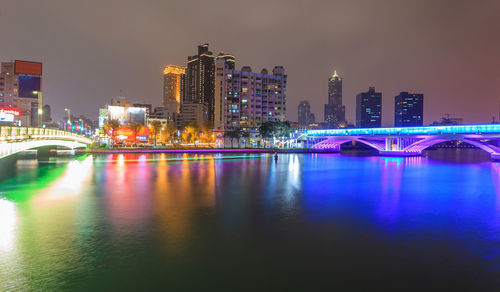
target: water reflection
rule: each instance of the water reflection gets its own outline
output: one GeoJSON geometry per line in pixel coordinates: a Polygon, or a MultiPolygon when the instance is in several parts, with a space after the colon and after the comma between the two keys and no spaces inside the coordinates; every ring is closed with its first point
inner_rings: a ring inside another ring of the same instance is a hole
{"type": "Polygon", "coordinates": [[[0,251],[4,252],[8,252],[13,250],[15,246],[15,242],[17,226],[18,222],[18,216],[16,207],[14,203],[4,199],[0,199],[0,251]]]}
{"type": "Polygon", "coordinates": [[[201,289],[216,288],[221,276],[225,283],[264,283],[272,275],[286,273],[290,277],[271,280],[291,288],[301,287],[301,281],[322,278],[352,283],[359,277],[374,277],[385,283],[403,283],[404,275],[412,274],[419,279],[434,277],[452,278],[459,282],[477,278],[486,283],[500,260],[499,245],[500,164],[478,161],[461,164],[424,157],[386,158],[375,156],[360,157],[337,154],[281,154],[277,162],[268,154],[249,155],[194,154],[110,154],[84,157],[68,161],[59,160],[33,168],[28,164],[17,164],[29,168],[24,175],[0,183],[0,290],[109,290],[113,289],[160,290],[165,287],[201,289]],[[468,277],[471,268],[478,272],[468,277]],[[410,244],[413,252],[407,252],[410,244]]]}

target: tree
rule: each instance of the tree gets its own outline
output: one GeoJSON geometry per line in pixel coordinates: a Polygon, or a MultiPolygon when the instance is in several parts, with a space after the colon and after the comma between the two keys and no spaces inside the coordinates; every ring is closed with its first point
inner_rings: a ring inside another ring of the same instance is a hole
{"type": "Polygon", "coordinates": [[[264,122],[259,128],[259,133],[262,138],[269,138],[273,137],[274,125],[274,123],[272,122],[264,122]]]}
{"type": "Polygon", "coordinates": [[[168,141],[172,143],[173,143],[174,138],[177,136],[177,129],[173,124],[167,123],[167,125],[165,131],[167,138],[168,141]]]}
{"type": "Polygon", "coordinates": [[[190,123],[185,127],[182,135],[183,137],[184,142],[189,143],[194,143],[196,140],[197,136],[199,132],[199,128],[197,124],[195,123],[190,123]]]}
{"type": "Polygon", "coordinates": [[[153,132],[154,138],[154,146],[156,146],[157,142],[157,134],[161,131],[162,125],[161,121],[157,120],[153,120],[150,125],[151,127],[151,131],[153,132]]]}
{"type": "Polygon", "coordinates": [[[200,128],[200,134],[203,141],[203,142],[208,143],[213,143],[215,139],[214,140],[213,130],[210,124],[208,123],[204,123],[200,128]]]}
{"type": "Polygon", "coordinates": [[[289,123],[290,122],[264,122],[259,128],[259,132],[261,137],[265,139],[268,138],[276,138],[274,137],[283,138],[288,137],[291,132],[292,132],[292,128],[289,123]]]}
{"type": "Polygon", "coordinates": [[[133,131],[134,145],[136,142],[136,138],[138,133],[144,126],[143,124],[139,123],[134,123],[129,126],[129,128],[133,131]]]}
{"type": "Polygon", "coordinates": [[[116,135],[119,130],[121,126],[121,125],[118,120],[110,120],[104,125],[104,129],[106,133],[112,137],[112,141],[114,144],[116,136],[116,135]]]}

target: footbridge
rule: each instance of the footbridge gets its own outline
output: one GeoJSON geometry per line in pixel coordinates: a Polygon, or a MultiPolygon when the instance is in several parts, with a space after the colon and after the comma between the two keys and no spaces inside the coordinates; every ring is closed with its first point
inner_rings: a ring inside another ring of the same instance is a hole
{"type": "Polygon", "coordinates": [[[381,155],[390,156],[412,156],[421,155],[424,149],[436,144],[447,141],[461,141],[472,145],[489,153],[494,160],[500,160],[500,148],[498,145],[500,138],[500,125],[492,124],[485,125],[432,126],[418,127],[369,128],[349,129],[331,129],[309,130],[302,134],[306,139],[308,147],[316,150],[330,152],[339,152],[343,143],[354,141],[367,145],[377,150],[381,155]]]}
{"type": "Polygon", "coordinates": [[[56,147],[62,147],[72,149],[85,147],[91,144],[92,140],[86,137],[73,133],[55,129],[50,129],[27,127],[9,127],[2,126],[0,129],[0,159],[4,158],[22,151],[39,148],[56,147]]]}

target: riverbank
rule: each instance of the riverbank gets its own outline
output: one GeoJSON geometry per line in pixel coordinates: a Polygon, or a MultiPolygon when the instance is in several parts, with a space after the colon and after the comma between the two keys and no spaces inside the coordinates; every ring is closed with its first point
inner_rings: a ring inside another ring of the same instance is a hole
{"type": "Polygon", "coordinates": [[[320,151],[310,149],[285,149],[263,148],[187,148],[183,149],[161,148],[117,148],[115,149],[112,148],[108,149],[95,149],[75,150],[75,153],[272,153],[276,152],[281,153],[316,153],[320,151]]]}

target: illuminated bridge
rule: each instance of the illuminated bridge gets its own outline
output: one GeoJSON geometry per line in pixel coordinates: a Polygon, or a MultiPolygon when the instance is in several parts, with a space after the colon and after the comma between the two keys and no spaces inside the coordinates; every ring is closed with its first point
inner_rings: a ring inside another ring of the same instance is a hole
{"type": "Polygon", "coordinates": [[[404,156],[421,155],[423,150],[433,145],[447,141],[459,141],[467,143],[488,152],[494,160],[500,160],[500,147],[497,146],[500,139],[500,125],[492,124],[485,125],[434,126],[414,127],[374,128],[309,130],[304,133],[308,147],[317,150],[332,152],[339,152],[343,143],[354,141],[367,145],[379,151],[380,155],[391,156],[404,156]]]}
{"type": "Polygon", "coordinates": [[[92,140],[83,136],[61,130],[25,127],[12,127],[0,127],[0,159],[4,158],[22,151],[40,148],[49,148],[62,147],[70,149],[85,147],[93,142],[92,140]]]}

